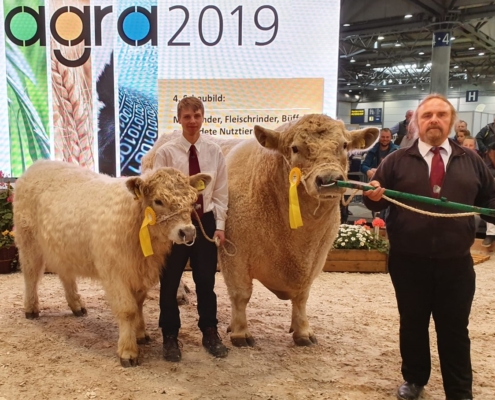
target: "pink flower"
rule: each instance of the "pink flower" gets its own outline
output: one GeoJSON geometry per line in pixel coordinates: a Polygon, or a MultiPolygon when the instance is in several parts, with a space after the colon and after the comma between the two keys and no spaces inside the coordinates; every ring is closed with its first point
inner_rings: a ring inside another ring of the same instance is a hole
{"type": "Polygon", "coordinates": [[[6,201],[12,203],[14,199],[13,196],[12,192],[9,197],[7,197],[6,201]]]}
{"type": "Polygon", "coordinates": [[[4,177],[3,173],[4,172],[0,170],[0,178],[3,178],[4,177]]]}
{"type": "Polygon", "coordinates": [[[385,227],[385,223],[383,219],[376,217],[372,222],[372,226],[375,227],[383,228],[385,227]]]}
{"type": "Polygon", "coordinates": [[[356,221],[353,223],[356,225],[366,225],[366,220],[364,219],[360,219],[356,221]]]}

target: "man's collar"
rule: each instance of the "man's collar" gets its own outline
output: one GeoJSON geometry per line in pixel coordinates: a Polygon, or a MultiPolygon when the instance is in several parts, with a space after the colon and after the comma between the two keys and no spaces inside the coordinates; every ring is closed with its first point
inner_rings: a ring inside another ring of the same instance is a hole
{"type": "MultiPolygon", "coordinates": [[[[187,153],[192,145],[182,134],[179,141],[179,142],[187,153]]],[[[199,153],[201,151],[201,147],[202,139],[201,134],[194,144],[195,147],[197,152],[199,153]]]]}
{"type": "Polygon", "coordinates": [[[432,147],[439,147],[445,150],[449,156],[452,152],[452,149],[449,141],[447,137],[440,146],[431,146],[431,145],[424,142],[420,139],[418,141],[418,149],[420,153],[423,157],[425,157],[432,147]]]}

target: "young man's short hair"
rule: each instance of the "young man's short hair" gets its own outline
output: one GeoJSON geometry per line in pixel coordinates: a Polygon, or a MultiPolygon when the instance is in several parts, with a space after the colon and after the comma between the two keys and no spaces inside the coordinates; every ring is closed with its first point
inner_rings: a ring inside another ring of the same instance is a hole
{"type": "Polygon", "coordinates": [[[192,97],[185,97],[179,101],[179,102],[177,106],[177,117],[179,118],[181,115],[181,111],[184,109],[192,109],[195,113],[195,111],[200,110],[204,117],[204,106],[201,100],[195,97],[190,96],[192,97]]]}

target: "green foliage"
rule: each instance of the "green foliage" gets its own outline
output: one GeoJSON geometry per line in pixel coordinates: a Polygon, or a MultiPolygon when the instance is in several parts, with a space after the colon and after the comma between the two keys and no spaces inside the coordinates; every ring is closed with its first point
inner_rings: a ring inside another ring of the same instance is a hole
{"type": "Polygon", "coordinates": [[[377,250],[384,253],[388,253],[389,247],[388,241],[379,235],[372,232],[365,226],[361,225],[351,225],[344,224],[340,225],[338,234],[333,246],[334,249],[348,249],[371,250],[377,250]]]}

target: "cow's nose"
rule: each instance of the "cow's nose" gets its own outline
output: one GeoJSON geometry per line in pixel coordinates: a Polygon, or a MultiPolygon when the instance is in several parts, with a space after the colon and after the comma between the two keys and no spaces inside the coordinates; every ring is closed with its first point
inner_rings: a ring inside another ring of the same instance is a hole
{"type": "Polygon", "coordinates": [[[196,229],[195,227],[191,225],[192,226],[188,226],[179,230],[179,234],[183,241],[187,243],[190,242],[194,241],[194,240],[196,236],[196,229]]]}
{"type": "Polygon", "coordinates": [[[318,175],[315,180],[315,185],[316,183],[317,188],[324,188],[331,187],[335,185],[335,181],[340,180],[344,180],[344,177],[340,174],[336,173],[334,174],[330,174],[318,175]]]}

